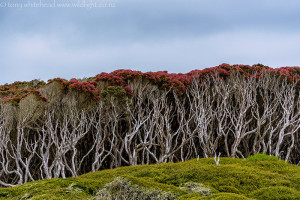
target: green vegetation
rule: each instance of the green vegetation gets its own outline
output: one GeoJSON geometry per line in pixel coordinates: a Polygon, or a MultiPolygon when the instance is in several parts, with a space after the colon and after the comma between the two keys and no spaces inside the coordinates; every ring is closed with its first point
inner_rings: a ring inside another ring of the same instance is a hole
{"type": "Polygon", "coordinates": [[[263,160],[277,161],[278,159],[278,157],[276,156],[269,155],[261,153],[255,153],[255,154],[256,155],[250,156],[245,160],[248,161],[265,161],[263,160]]]}
{"type": "Polygon", "coordinates": [[[127,94],[125,90],[120,86],[108,86],[106,89],[102,90],[100,94],[103,99],[109,102],[110,100],[111,102],[111,97],[113,97],[121,103],[126,104],[126,103],[128,100],[127,94]]]}
{"type": "Polygon", "coordinates": [[[42,180],[28,183],[16,187],[0,189],[0,199],[109,199],[144,199],[178,199],[182,200],[187,199],[247,199],[300,199],[300,167],[283,161],[279,161],[273,157],[257,154],[246,159],[228,158],[220,158],[220,165],[216,165],[213,158],[194,159],[186,162],[157,164],[153,165],[139,165],[99,171],[90,173],[74,178],[42,180]]]}

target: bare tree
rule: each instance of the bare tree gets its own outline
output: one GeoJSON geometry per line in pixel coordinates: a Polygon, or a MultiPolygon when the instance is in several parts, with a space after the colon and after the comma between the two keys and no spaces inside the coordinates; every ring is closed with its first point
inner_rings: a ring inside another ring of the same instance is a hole
{"type": "Polygon", "coordinates": [[[250,115],[252,107],[254,103],[254,96],[253,94],[256,88],[255,85],[255,79],[251,77],[247,78],[241,78],[239,74],[235,76],[231,76],[229,84],[233,88],[231,96],[231,101],[226,110],[227,113],[232,126],[231,132],[234,136],[234,140],[231,149],[231,157],[236,157],[238,152],[241,157],[244,157],[242,153],[239,151],[238,147],[243,139],[248,135],[256,132],[258,127],[253,127],[250,125],[254,120],[252,115],[250,115]]]}
{"type": "Polygon", "coordinates": [[[143,150],[146,144],[147,146],[147,141],[143,140],[143,128],[144,124],[148,121],[153,113],[153,108],[149,107],[151,106],[149,102],[145,101],[145,95],[143,95],[139,93],[139,95],[133,97],[129,103],[127,103],[127,110],[126,110],[129,115],[129,119],[128,130],[126,131],[124,140],[126,152],[129,158],[129,164],[132,165],[136,165],[138,161],[138,157],[139,151],[143,150]]]}
{"type": "Polygon", "coordinates": [[[0,113],[0,166],[1,164],[0,173],[0,185],[7,187],[10,187],[23,183],[23,176],[16,170],[14,170],[14,164],[12,159],[10,158],[12,157],[10,153],[9,143],[11,142],[10,139],[10,135],[11,129],[7,128],[5,123],[6,121],[5,116],[3,112],[2,105],[0,105],[1,106],[0,113]],[[14,181],[11,180],[11,177],[13,177],[14,181]]]}
{"type": "MultiPolygon", "coordinates": [[[[213,129],[218,133],[215,133],[219,136],[222,135],[223,137],[225,151],[228,157],[230,156],[229,146],[228,141],[229,133],[232,127],[232,123],[231,125],[228,115],[228,112],[226,112],[231,100],[230,96],[232,92],[232,87],[228,84],[226,83],[224,79],[220,79],[216,74],[215,76],[211,77],[212,81],[212,84],[210,85],[211,89],[211,94],[214,98],[212,103],[210,104],[215,104],[213,107],[213,111],[215,122],[216,123],[214,127],[217,127],[213,129]]],[[[216,144],[220,146],[218,143],[216,144]]]]}
{"type": "Polygon", "coordinates": [[[1,155],[0,158],[0,162],[3,170],[0,170],[0,174],[4,174],[9,177],[6,181],[7,182],[0,180],[0,184],[6,186],[10,186],[19,185],[25,183],[29,181],[34,181],[31,169],[32,160],[36,152],[37,144],[30,140],[29,133],[24,126],[25,120],[26,122],[26,117],[22,118],[18,123],[16,130],[16,136],[12,141],[12,129],[5,125],[6,120],[4,114],[1,109],[0,120],[0,151],[1,155]]]}
{"type": "Polygon", "coordinates": [[[280,88],[278,92],[276,93],[278,101],[279,101],[282,112],[282,118],[277,122],[278,130],[277,134],[273,136],[272,140],[274,140],[275,138],[274,144],[275,142],[276,146],[274,150],[274,155],[280,157],[281,157],[280,152],[281,146],[284,141],[285,138],[289,136],[291,137],[290,145],[288,149],[285,151],[287,151],[285,160],[287,161],[289,158],[292,147],[293,148],[295,140],[294,139],[294,134],[299,130],[300,126],[300,102],[297,97],[299,97],[299,92],[297,95],[296,90],[296,83],[288,83],[285,79],[282,83],[280,88]]]}
{"type": "Polygon", "coordinates": [[[40,143],[40,151],[39,156],[42,160],[41,170],[45,174],[46,178],[50,178],[54,177],[56,178],[60,177],[66,178],[66,170],[71,173],[73,177],[77,176],[80,170],[82,163],[86,157],[91,151],[79,158],[78,154],[77,145],[82,138],[89,132],[94,116],[92,115],[88,115],[82,111],[80,112],[75,109],[69,113],[65,113],[60,121],[55,115],[55,109],[45,113],[45,121],[44,125],[41,130],[41,133],[39,139],[40,143]],[[49,154],[52,152],[52,155],[49,154]]]}
{"type": "Polygon", "coordinates": [[[272,126],[279,116],[277,112],[278,112],[279,101],[276,97],[276,93],[278,92],[278,81],[279,81],[276,77],[266,74],[256,82],[256,90],[254,90],[254,98],[255,100],[251,111],[254,118],[255,118],[257,130],[255,136],[252,147],[252,153],[262,152],[267,153],[267,148],[266,139],[267,135],[271,133],[272,126]]]}
{"type": "Polygon", "coordinates": [[[218,141],[221,135],[216,135],[213,126],[214,114],[213,110],[213,106],[214,96],[211,95],[210,85],[210,81],[211,80],[207,79],[201,83],[200,83],[199,79],[195,78],[189,91],[189,94],[191,98],[190,108],[192,113],[194,113],[193,120],[195,124],[195,129],[193,130],[197,133],[197,137],[202,150],[205,157],[210,157],[214,155],[217,147],[218,141]]]}
{"type": "Polygon", "coordinates": [[[121,153],[121,150],[118,150],[120,137],[118,131],[119,122],[121,118],[120,112],[116,109],[115,104],[112,100],[111,102],[112,107],[108,110],[104,108],[103,102],[99,102],[98,106],[94,111],[96,115],[93,124],[94,130],[93,134],[94,142],[93,146],[95,147],[94,155],[94,159],[92,163],[92,171],[97,171],[102,167],[105,160],[111,157],[113,158],[111,167],[116,167],[121,165],[120,161],[118,158],[121,153]],[[112,153],[115,152],[115,155],[112,153]]]}

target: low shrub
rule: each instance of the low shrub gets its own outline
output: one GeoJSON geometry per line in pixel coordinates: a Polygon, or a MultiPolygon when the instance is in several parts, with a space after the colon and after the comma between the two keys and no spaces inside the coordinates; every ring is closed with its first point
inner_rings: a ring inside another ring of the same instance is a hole
{"type": "Polygon", "coordinates": [[[104,186],[103,188],[98,191],[94,199],[95,200],[121,200],[125,199],[136,200],[174,200],[178,196],[170,192],[164,192],[160,190],[149,189],[136,185],[132,185],[130,181],[127,179],[118,177],[111,182],[105,185],[104,186]]]}
{"type": "Polygon", "coordinates": [[[192,182],[188,182],[186,183],[181,187],[179,188],[185,190],[189,193],[198,193],[204,196],[206,196],[212,194],[212,190],[209,188],[200,183],[192,182]]]}

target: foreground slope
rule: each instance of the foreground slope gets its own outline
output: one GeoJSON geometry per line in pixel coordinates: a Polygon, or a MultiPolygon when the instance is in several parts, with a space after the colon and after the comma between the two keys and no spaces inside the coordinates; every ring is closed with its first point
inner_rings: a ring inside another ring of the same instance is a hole
{"type": "Polygon", "coordinates": [[[142,199],[146,194],[153,197],[152,199],[241,199],[300,199],[300,167],[262,155],[257,155],[248,159],[220,158],[220,165],[217,166],[213,158],[194,159],[186,162],[149,165],[141,165],[125,167],[109,170],[104,170],[87,174],[74,178],[44,180],[27,183],[13,188],[4,188],[0,189],[0,199],[101,199],[101,194],[104,198],[103,190],[114,199],[118,194],[120,198],[125,195],[131,199],[142,199]],[[137,196],[129,197],[126,191],[132,195],[137,192],[137,196]]]}

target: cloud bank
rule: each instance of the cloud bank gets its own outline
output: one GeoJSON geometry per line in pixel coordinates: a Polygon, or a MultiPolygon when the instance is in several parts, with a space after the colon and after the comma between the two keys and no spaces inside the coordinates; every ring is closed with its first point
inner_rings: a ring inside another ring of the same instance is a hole
{"type": "MultiPolygon", "coordinates": [[[[145,71],[153,71],[166,70],[170,72],[180,72],[184,73],[194,69],[200,69],[225,63],[234,64],[253,64],[260,63],[274,67],[300,65],[300,58],[297,53],[300,49],[300,2],[295,0],[287,1],[254,0],[250,2],[234,0],[223,1],[219,0],[192,0],[188,1],[172,0],[166,0],[162,2],[157,0],[105,0],[74,1],[70,0],[56,0],[56,3],[113,3],[114,7],[82,8],[71,7],[67,8],[46,8],[42,7],[20,8],[9,8],[7,4],[13,0],[0,0],[0,84],[9,83],[18,80],[31,80],[37,78],[45,80],[56,77],[71,78],[76,77],[78,78],[92,76],[102,72],[108,72],[118,69],[129,69],[145,71]]],[[[36,1],[22,0],[14,2],[24,5],[29,2],[54,3],[49,0],[36,1]]]]}

